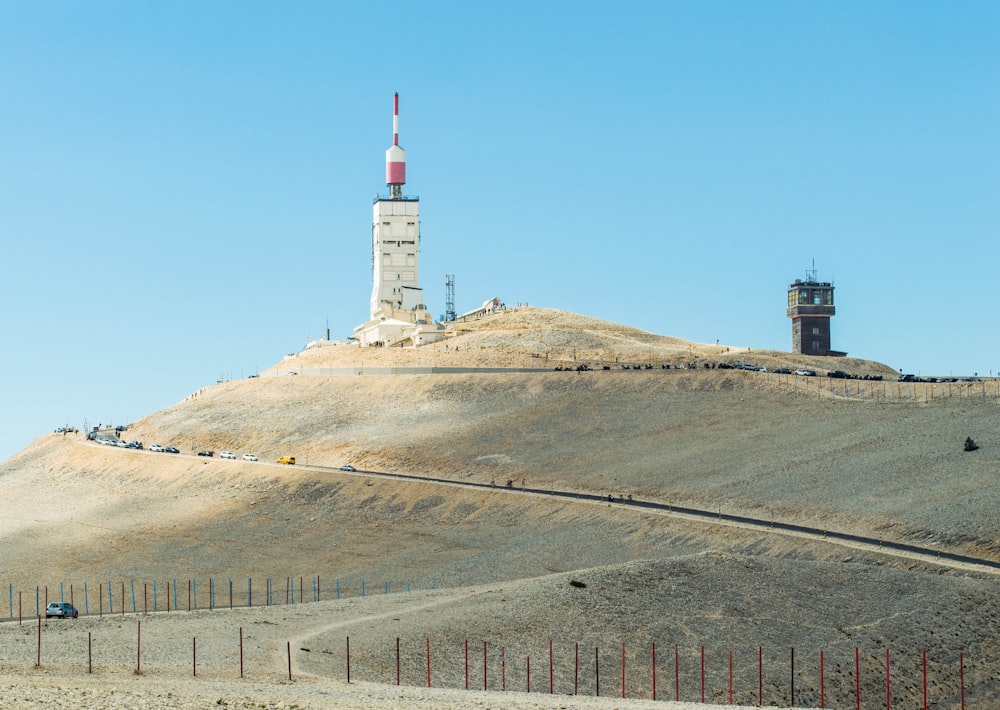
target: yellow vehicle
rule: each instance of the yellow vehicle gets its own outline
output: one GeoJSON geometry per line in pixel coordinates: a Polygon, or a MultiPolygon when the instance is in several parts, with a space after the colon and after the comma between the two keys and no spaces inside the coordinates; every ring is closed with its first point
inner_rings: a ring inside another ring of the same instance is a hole
{"type": "Polygon", "coordinates": [[[277,463],[281,464],[290,465],[295,465],[296,461],[295,457],[291,456],[284,456],[278,459],[277,463]]]}

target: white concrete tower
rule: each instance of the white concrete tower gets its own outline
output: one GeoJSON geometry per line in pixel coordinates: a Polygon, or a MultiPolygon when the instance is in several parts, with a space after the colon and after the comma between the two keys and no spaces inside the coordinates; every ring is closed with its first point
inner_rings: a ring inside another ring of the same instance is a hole
{"type": "Polygon", "coordinates": [[[419,285],[419,197],[403,197],[402,191],[406,174],[405,152],[399,145],[398,120],[398,92],[394,96],[393,127],[393,144],[386,152],[386,183],[390,191],[388,198],[378,197],[373,202],[373,287],[371,299],[371,318],[375,318],[380,309],[411,311],[424,308],[422,290],[419,285]]]}
{"type": "Polygon", "coordinates": [[[394,97],[393,126],[393,144],[386,152],[386,181],[390,195],[377,197],[373,203],[372,244],[373,286],[370,305],[370,320],[355,328],[354,339],[364,346],[420,346],[445,338],[444,328],[428,316],[419,282],[419,197],[404,197],[402,191],[406,178],[405,152],[398,144],[398,92],[394,97]]]}

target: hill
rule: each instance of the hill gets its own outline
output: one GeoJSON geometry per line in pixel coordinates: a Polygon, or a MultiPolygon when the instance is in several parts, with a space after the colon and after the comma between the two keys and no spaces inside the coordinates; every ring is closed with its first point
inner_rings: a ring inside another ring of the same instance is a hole
{"type": "MultiPolygon", "coordinates": [[[[50,434],[0,466],[0,499],[5,500],[5,571],[14,590],[115,580],[226,579],[334,578],[356,597],[361,580],[392,590],[497,585],[498,594],[458,594],[441,615],[416,612],[363,624],[378,649],[358,653],[359,672],[382,677],[388,640],[401,633],[450,645],[469,637],[540,655],[541,638],[590,646],[677,644],[682,648],[734,649],[743,679],[754,675],[757,647],[826,650],[839,666],[828,679],[845,704],[856,645],[872,668],[889,645],[913,663],[919,648],[933,649],[942,708],[956,701],[956,656],[965,653],[967,695],[983,701],[1000,696],[996,644],[1000,596],[993,575],[762,531],[696,521],[620,505],[548,498],[504,488],[508,479],[528,486],[650,500],[862,534],[999,560],[995,382],[930,386],[868,380],[832,380],[710,367],[743,359],[768,367],[842,369],[860,375],[892,374],[883,364],[693,344],[555,310],[517,309],[459,325],[448,342],[417,349],[311,347],[251,379],[216,384],[134,423],[126,438],[178,446],[185,453],[206,449],[256,453],[261,463],[117,449],[50,434]],[[419,480],[391,480],[330,470],[348,462],[359,469],[498,486],[474,489],[419,480]],[[382,367],[395,374],[336,375],[348,368],[379,373],[382,367]],[[295,468],[272,464],[282,455],[297,456],[295,468]],[[961,450],[966,435],[981,444],[974,453],[961,450]],[[419,375],[429,367],[473,369],[419,375]]],[[[797,701],[818,705],[815,667],[804,673],[797,701]]],[[[778,705],[786,702],[777,670],[765,695],[778,705]]],[[[300,654],[296,661],[320,676],[319,656],[300,654]]],[[[877,698],[879,674],[869,670],[864,685],[877,698]]],[[[316,641],[334,653],[340,629],[316,641]]],[[[897,698],[917,697],[912,673],[897,698]]],[[[461,684],[458,667],[441,670],[452,686],[461,684]]],[[[744,681],[740,702],[756,701],[744,681]]],[[[652,680],[638,671],[637,687],[652,680]]]]}

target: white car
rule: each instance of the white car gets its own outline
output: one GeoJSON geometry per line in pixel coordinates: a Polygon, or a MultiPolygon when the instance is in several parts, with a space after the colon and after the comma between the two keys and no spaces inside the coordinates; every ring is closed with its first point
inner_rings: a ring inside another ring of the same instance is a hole
{"type": "Polygon", "coordinates": [[[164,452],[166,448],[158,444],[155,444],[149,447],[149,451],[154,452],[164,452]]]}
{"type": "Polygon", "coordinates": [[[340,470],[342,471],[349,472],[356,472],[357,470],[354,466],[347,464],[349,465],[344,465],[340,466],[340,470]]]}
{"type": "Polygon", "coordinates": [[[254,462],[258,461],[258,457],[257,456],[250,453],[247,453],[242,456],[243,461],[250,461],[254,462]]]}
{"type": "Polygon", "coordinates": [[[222,451],[220,454],[220,458],[226,459],[230,459],[235,460],[237,457],[233,452],[229,451],[222,451]]]}

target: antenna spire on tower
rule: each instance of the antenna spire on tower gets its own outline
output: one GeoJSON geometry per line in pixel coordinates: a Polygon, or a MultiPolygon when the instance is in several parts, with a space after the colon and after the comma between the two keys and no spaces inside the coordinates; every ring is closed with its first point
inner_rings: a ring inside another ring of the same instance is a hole
{"type": "Polygon", "coordinates": [[[399,109],[399,93],[395,92],[393,102],[393,144],[386,152],[386,184],[390,187],[390,199],[402,199],[402,186],[405,182],[406,163],[405,152],[399,145],[399,131],[398,127],[399,109]]]}

